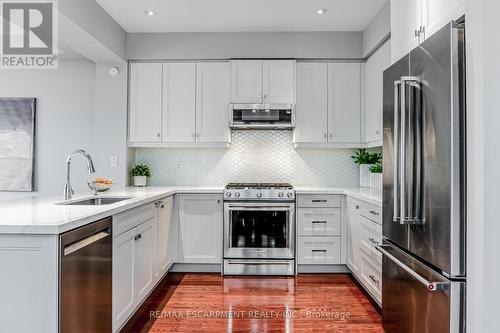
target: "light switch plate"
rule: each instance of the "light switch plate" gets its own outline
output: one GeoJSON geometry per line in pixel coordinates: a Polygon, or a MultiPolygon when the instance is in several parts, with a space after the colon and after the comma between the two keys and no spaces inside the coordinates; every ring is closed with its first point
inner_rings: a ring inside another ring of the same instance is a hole
{"type": "Polygon", "coordinates": [[[117,167],[118,165],[118,160],[117,156],[111,156],[110,159],[110,165],[113,167],[117,167]]]}

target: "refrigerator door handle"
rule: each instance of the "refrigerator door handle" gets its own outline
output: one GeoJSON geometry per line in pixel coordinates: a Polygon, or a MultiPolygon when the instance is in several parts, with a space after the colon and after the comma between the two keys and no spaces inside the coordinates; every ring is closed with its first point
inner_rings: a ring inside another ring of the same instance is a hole
{"type": "Polygon", "coordinates": [[[435,282],[429,281],[414,271],[409,267],[390,253],[384,249],[392,247],[388,245],[376,245],[376,249],[398,266],[409,274],[415,279],[426,287],[428,291],[432,292],[446,290],[449,288],[449,283],[445,282],[435,282]]]}
{"type": "Polygon", "coordinates": [[[399,156],[400,150],[400,124],[399,120],[400,108],[399,109],[400,104],[399,95],[401,83],[402,81],[398,80],[394,82],[394,116],[393,149],[393,214],[393,222],[400,222],[401,218],[400,209],[400,180],[399,176],[400,154],[399,156]]]}
{"type": "Polygon", "coordinates": [[[400,216],[399,223],[411,225],[420,223],[421,187],[422,182],[421,177],[422,154],[421,139],[423,125],[420,120],[421,112],[421,106],[419,100],[415,108],[415,97],[420,95],[411,93],[416,89],[420,89],[420,82],[418,77],[405,76],[401,77],[400,94],[401,103],[400,122],[400,148],[399,155],[400,163],[399,175],[400,208],[400,216]],[[407,147],[412,158],[412,162],[407,168],[407,147]]]}

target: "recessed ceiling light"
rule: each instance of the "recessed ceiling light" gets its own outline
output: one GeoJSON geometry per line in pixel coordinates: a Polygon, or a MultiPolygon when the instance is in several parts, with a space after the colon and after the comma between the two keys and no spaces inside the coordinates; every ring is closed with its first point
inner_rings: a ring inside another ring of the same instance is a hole
{"type": "Polygon", "coordinates": [[[149,16],[154,16],[156,14],[155,11],[151,10],[145,10],[144,13],[149,16]]]}
{"type": "Polygon", "coordinates": [[[327,13],[327,9],[323,8],[319,8],[315,10],[316,14],[321,15],[325,15],[327,13]]]}

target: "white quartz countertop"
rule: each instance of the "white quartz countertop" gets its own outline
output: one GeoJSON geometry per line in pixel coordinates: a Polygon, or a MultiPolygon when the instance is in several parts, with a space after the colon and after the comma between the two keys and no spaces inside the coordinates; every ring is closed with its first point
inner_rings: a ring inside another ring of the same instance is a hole
{"type": "MultiPolygon", "coordinates": [[[[144,188],[128,187],[114,188],[98,196],[101,197],[129,197],[131,198],[113,204],[97,206],[75,205],[56,205],[63,201],[61,195],[49,195],[34,193],[30,196],[21,198],[15,195],[10,200],[7,195],[3,195],[0,200],[0,234],[59,234],[95,221],[167,196],[183,193],[222,193],[224,187],[215,187],[149,186],[144,188]]],[[[94,197],[88,193],[75,195],[72,200],[94,197]]]]}
{"type": "MultiPolygon", "coordinates": [[[[57,205],[63,201],[61,195],[49,195],[37,193],[33,193],[21,196],[15,194],[11,196],[3,194],[0,198],[0,234],[60,234],[92,222],[170,195],[186,193],[223,193],[223,187],[183,186],[149,186],[144,188],[128,187],[114,188],[100,195],[102,197],[130,197],[130,198],[113,204],[97,206],[88,205],[57,205]]],[[[345,194],[366,202],[381,206],[382,202],[381,190],[362,188],[295,187],[296,194],[345,194]]],[[[87,193],[75,195],[72,200],[94,197],[87,193]]]]}
{"type": "Polygon", "coordinates": [[[382,189],[364,188],[354,188],[320,187],[295,187],[296,195],[305,194],[344,194],[355,198],[378,206],[382,206],[382,189]]]}

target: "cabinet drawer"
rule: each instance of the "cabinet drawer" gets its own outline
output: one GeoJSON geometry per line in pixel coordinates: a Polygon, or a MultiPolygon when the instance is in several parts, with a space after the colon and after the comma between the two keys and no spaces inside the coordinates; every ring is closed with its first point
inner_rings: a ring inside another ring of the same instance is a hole
{"type": "Polygon", "coordinates": [[[340,207],[341,205],[341,200],[340,195],[299,195],[297,199],[297,203],[298,207],[311,208],[340,207]]]}
{"type": "Polygon", "coordinates": [[[361,275],[362,283],[375,298],[380,304],[381,302],[382,281],[381,266],[376,263],[369,257],[362,253],[361,256],[361,275]]]}
{"type": "Polygon", "coordinates": [[[365,217],[379,224],[383,223],[382,222],[382,208],[378,206],[362,202],[360,205],[360,214],[365,217]]]}
{"type": "Polygon", "coordinates": [[[151,204],[146,204],[139,207],[128,210],[117,214],[113,216],[113,237],[115,237],[126,231],[131,229],[144,222],[154,217],[154,203],[149,203],[151,204]]]}
{"type": "Polygon", "coordinates": [[[298,237],[298,264],[340,264],[340,237],[298,237]]]}
{"type": "Polygon", "coordinates": [[[298,225],[298,236],[340,236],[341,232],[340,222],[341,220],[341,212],[340,208],[299,208],[297,213],[298,225]]]}
{"type": "Polygon", "coordinates": [[[365,252],[365,254],[369,256],[374,260],[381,265],[382,261],[382,255],[375,247],[382,243],[382,237],[379,225],[369,220],[362,216],[360,216],[361,228],[361,241],[360,246],[361,250],[365,252]]]}

